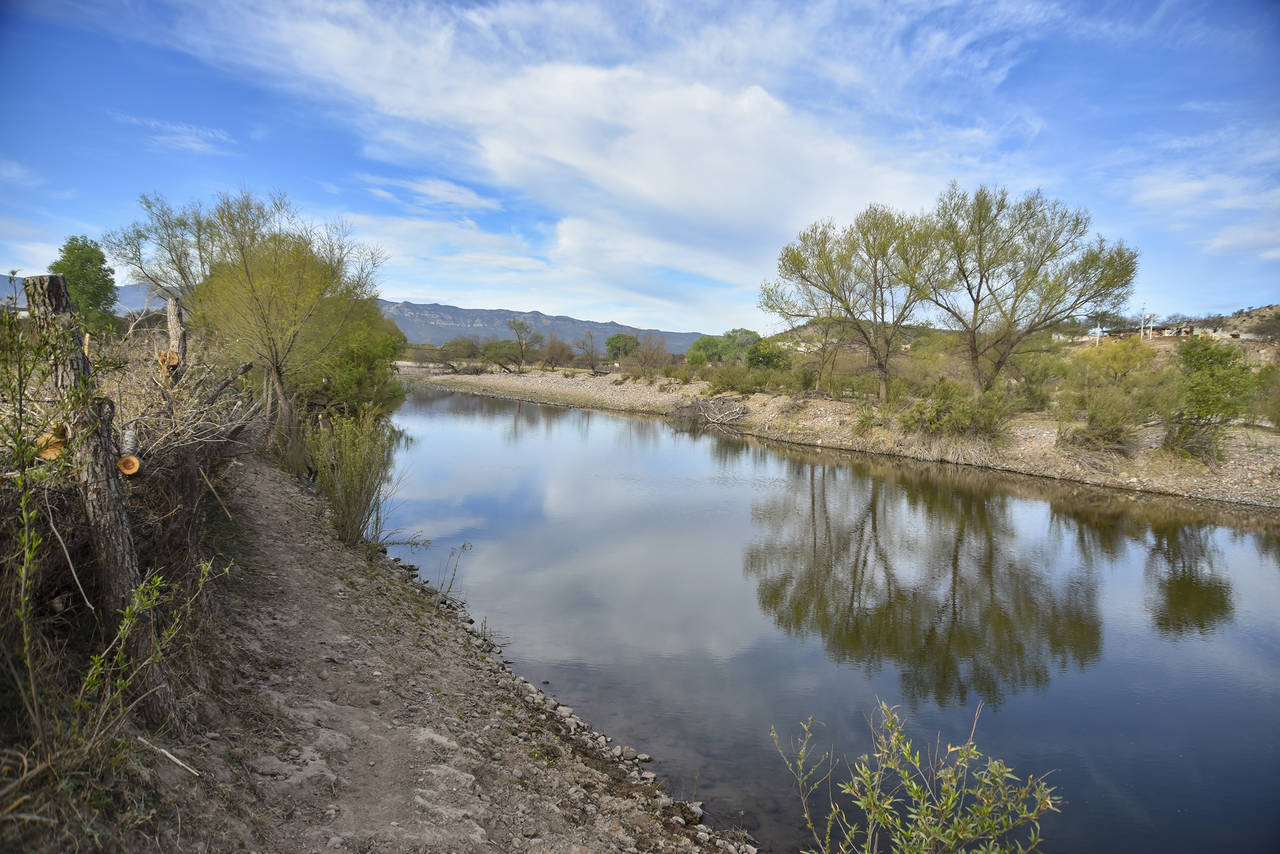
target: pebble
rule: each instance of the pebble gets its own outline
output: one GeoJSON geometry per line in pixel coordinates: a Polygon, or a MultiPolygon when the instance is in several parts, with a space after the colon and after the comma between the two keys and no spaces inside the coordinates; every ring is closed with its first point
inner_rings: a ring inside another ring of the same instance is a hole
{"type": "Polygon", "coordinates": [[[638,753],[634,748],[628,746],[621,749],[621,757],[626,761],[636,760],[638,753]]]}

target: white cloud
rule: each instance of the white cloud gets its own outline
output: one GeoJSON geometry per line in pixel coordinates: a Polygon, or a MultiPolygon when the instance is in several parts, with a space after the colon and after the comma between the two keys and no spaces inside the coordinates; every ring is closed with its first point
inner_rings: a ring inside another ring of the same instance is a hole
{"type": "Polygon", "coordinates": [[[19,275],[38,275],[47,271],[47,266],[60,256],[60,246],[49,242],[17,240],[19,241],[0,241],[0,258],[4,259],[0,264],[0,274],[6,275],[12,269],[19,269],[19,275]]]}
{"type": "Polygon", "coordinates": [[[1280,260],[1280,219],[1268,223],[1250,224],[1234,226],[1223,229],[1212,236],[1205,244],[1205,251],[1216,254],[1254,254],[1261,259],[1271,261],[1280,260]]]}
{"type": "MultiPolygon", "coordinates": [[[[469,188],[446,180],[435,178],[397,179],[368,174],[360,174],[356,177],[368,184],[379,186],[390,186],[410,190],[414,204],[427,208],[450,208],[464,210],[497,210],[502,207],[497,200],[484,197],[469,188]]],[[[395,198],[384,191],[374,191],[377,195],[389,198],[395,198]]]]}
{"type": "Polygon", "coordinates": [[[0,158],[0,182],[12,184],[22,187],[34,187],[43,183],[39,176],[30,169],[22,164],[5,158],[0,158]]]}
{"type": "Polygon", "coordinates": [[[115,118],[120,122],[142,127],[150,131],[150,142],[156,149],[178,151],[206,155],[225,155],[231,153],[227,147],[235,144],[230,135],[223,130],[184,123],[115,113],[115,118]]]}

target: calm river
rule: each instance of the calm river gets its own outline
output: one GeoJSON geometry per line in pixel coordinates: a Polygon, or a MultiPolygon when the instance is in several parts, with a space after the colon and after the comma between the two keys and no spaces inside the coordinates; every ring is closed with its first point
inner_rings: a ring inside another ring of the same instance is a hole
{"type": "Polygon", "coordinates": [[[434,539],[426,552],[400,552],[435,582],[451,548],[469,542],[455,585],[475,618],[496,629],[515,671],[544,686],[596,728],[657,758],[653,766],[673,796],[703,800],[713,824],[746,827],[769,851],[792,851],[806,842],[793,787],[768,735],[794,736],[809,715],[821,722],[820,737],[840,754],[854,758],[868,748],[868,719],[879,698],[901,707],[917,740],[963,741],[981,702],[977,744],[1024,774],[1048,771],[1067,805],[1043,823],[1049,851],[1280,851],[1275,775],[1280,769],[1280,524],[1273,515],[1218,517],[1201,508],[937,466],[903,465],[876,458],[791,451],[718,436],[680,434],[658,421],[428,390],[415,393],[396,417],[413,442],[398,458],[402,481],[391,525],[434,539]]]}

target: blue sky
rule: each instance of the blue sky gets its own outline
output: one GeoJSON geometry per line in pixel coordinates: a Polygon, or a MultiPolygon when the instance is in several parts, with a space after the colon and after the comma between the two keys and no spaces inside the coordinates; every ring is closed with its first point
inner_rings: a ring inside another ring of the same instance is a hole
{"type": "Polygon", "coordinates": [[[1132,309],[1193,314],[1280,302],[1280,5],[1275,2],[821,2],[817,3],[589,2],[406,3],[377,0],[216,0],[125,3],[0,0],[0,46],[8,60],[0,96],[11,129],[0,142],[0,267],[38,273],[69,234],[100,236],[139,217],[138,194],[160,192],[176,205],[235,190],[284,191],[312,219],[345,218],[356,236],[389,254],[379,280],[384,298],[537,311],[675,330],[778,329],[755,305],[760,283],[774,275],[778,250],[814,219],[849,220],[872,201],[912,211],[928,208],[949,182],[1003,184],[1016,194],[1035,188],[1093,214],[1094,230],[1142,252],[1132,309]]]}

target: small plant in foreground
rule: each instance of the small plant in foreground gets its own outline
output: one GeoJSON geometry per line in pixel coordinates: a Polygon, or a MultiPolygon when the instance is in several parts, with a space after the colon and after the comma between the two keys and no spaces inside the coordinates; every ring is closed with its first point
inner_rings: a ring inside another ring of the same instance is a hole
{"type": "Polygon", "coordinates": [[[963,745],[937,746],[922,756],[905,734],[903,721],[895,709],[881,702],[878,723],[873,730],[873,751],[852,764],[852,778],[836,786],[864,816],[861,824],[855,823],[831,791],[831,781],[838,764],[827,752],[814,761],[810,755],[813,719],[802,725],[803,733],[790,754],[780,745],[776,731],[771,731],[774,743],[798,786],[806,821],[821,854],[856,852],[874,854],[887,849],[899,854],[938,854],[942,852],[1031,852],[1041,844],[1038,820],[1047,812],[1057,812],[1062,801],[1046,783],[1044,775],[1019,779],[1003,761],[982,755],[974,742],[973,729],[963,745]],[[827,792],[827,814],[815,818],[810,797],[824,787],[827,792]]]}

